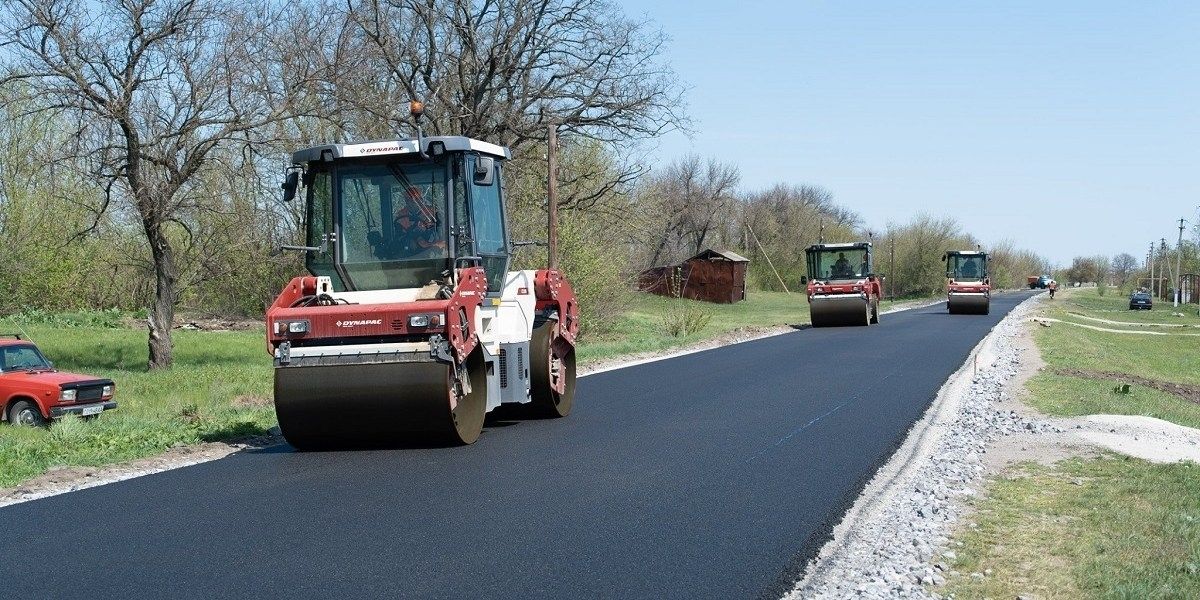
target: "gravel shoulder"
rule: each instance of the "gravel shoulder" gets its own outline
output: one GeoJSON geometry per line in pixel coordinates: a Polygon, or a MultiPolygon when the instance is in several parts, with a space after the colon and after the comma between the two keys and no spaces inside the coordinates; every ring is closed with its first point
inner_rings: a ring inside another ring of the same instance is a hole
{"type": "Polygon", "coordinates": [[[1142,416],[1105,415],[1065,418],[1048,417],[1025,405],[1026,382],[1045,366],[1031,334],[1034,323],[1047,324],[1042,318],[1034,316],[1044,297],[1035,296],[1013,310],[978,346],[961,369],[949,379],[923,419],[915,425],[904,445],[871,481],[800,582],[786,598],[939,598],[937,587],[945,583],[956,554],[950,536],[971,514],[966,501],[982,492],[986,478],[1019,461],[1052,464],[1071,456],[1098,457],[1108,450],[1156,462],[1200,461],[1200,430],[1142,416]]]}

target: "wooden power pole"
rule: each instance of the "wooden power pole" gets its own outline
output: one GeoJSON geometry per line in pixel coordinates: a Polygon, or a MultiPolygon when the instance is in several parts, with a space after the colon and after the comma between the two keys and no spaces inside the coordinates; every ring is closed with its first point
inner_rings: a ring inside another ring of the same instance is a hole
{"type": "Polygon", "coordinates": [[[547,235],[548,269],[557,271],[558,263],[557,196],[557,155],[558,151],[557,132],[557,124],[552,121],[548,128],[547,164],[548,168],[547,191],[548,227],[547,235]]]}

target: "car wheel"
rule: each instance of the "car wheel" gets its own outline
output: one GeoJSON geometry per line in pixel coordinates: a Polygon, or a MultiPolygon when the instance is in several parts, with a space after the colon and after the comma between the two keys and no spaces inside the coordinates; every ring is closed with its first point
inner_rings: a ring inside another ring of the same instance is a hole
{"type": "Polygon", "coordinates": [[[15,426],[45,426],[46,420],[35,403],[29,401],[24,400],[14,403],[10,408],[8,414],[8,419],[9,423],[15,426]]]}

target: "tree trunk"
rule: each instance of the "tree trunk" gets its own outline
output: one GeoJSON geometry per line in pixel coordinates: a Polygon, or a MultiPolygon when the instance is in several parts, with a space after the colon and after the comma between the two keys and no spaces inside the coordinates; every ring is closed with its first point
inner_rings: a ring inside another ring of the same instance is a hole
{"type": "Polygon", "coordinates": [[[148,369],[153,370],[171,367],[173,362],[173,352],[172,330],[176,301],[176,285],[178,277],[177,267],[173,250],[162,229],[162,224],[143,221],[151,249],[155,273],[155,289],[154,300],[147,319],[149,331],[149,350],[148,369]]]}

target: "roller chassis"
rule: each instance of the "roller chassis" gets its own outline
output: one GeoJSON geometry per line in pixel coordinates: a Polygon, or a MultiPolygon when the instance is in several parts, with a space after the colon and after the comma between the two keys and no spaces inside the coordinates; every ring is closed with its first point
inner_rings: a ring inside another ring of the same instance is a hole
{"type": "Polygon", "coordinates": [[[989,314],[991,285],[987,272],[988,254],[980,250],[949,250],[942,256],[947,265],[947,310],[949,314],[989,314]],[[977,269],[971,272],[957,271],[952,259],[958,260],[963,258],[969,259],[977,264],[977,269]]]}
{"type": "Polygon", "coordinates": [[[334,292],[327,277],[299,277],[292,280],[267,313],[269,347],[274,357],[276,409],[284,437],[301,450],[347,445],[368,446],[420,441],[471,443],[478,437],[485,414],[504,404],[521,405],[528,413],[562,417],[569,412],[574,383],[574,347],[579,325],[574,291],[558,271],[534,270],[508,272],[501,292],[488,295],[484,270],[477,267],[458,270],[458,285],[444,298],[420,299],[420,290],[389,290],[385,292],[334,292]],[[412,315],[437,316],[438,325],[419,328],[409,326],[412,315]],[[537,335],[548,339],[546,356],[532,356],[531,345],[537,335]],[[331,405],[353,414],[334,419],[320,417],[331,405]],[[303,298],[321,298],[319,305],[293,306],[303,298]],[[289,332],[288,323],[306,322],[303,333],[289,332]],[[548,361],[544,369],[536,360],[548,361]]]}
{"type": "Polygon", "coordinates": [[[872,263],[872,246],[868,241],[855,243],[815,244],[806,248],[807,275],[804,282],[807,286],[807,296],[812,327],[843,326],[867,326],[880,323],[879,304],[882,298],[882,277],[878,276],[869,268],[872,263]],[[834,252],[843,257],[839,262],[843,262],[845,253],[862,256],[865,264],[857,271],[834,264],[832,268],[823,268],[821,256],[830,257],[834,252]]]}

